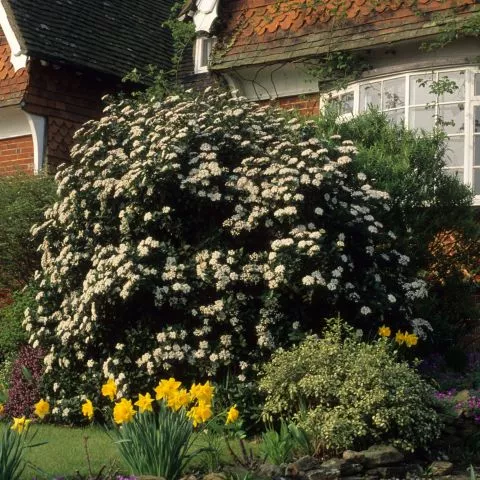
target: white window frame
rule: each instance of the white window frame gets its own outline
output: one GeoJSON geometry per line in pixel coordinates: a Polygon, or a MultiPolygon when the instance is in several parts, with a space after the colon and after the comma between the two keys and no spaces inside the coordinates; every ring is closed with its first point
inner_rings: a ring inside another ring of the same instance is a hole
{"type": "Polygon", "coordinates": [[[210,58],[214,43],[214,37],[206,36],[202,35],[197,37],[195,41],[194,58],[194,73],[196,74],[207,73],[209,70],[210,58]],[[206,63],[203,62],[204,58],[203,57],[204,45],[207,44],[208,58],[206,63]]]}
{"type": "MultiPolygon", "coordinates": [[[[476,97],[474,94],[474,78],[476,73],[480,73],[480,67],[473,65],[466,65],[447,68],[437,68],[407,71],[400,74],[378,76],[352,83],[343,89],[331,91],[320,96],[320,110],[330,101],[347,93],[354,93],[353,113],[341,115],[338,119],[339,123],[348,119],[360,113],[360,88],[368,84],[403,78],[405,82],[405,104],[402,108],[404,113],[404,124],[409,129],[410,109],[422,104],[410,104],[410,77],[424,74],[425,76],[435,74],[441,76],[450,72],[454,72],[465,71],[465,90],[464,95],[465,117],[464,146],[463,169],[463,182],[473,189],[474,183],[474,106],[480,106],[480,92],[476,97]]],[[[474,198],[473,204],[480,207],[480,194],[476,194],[474,198]]],[[[455,101],[445,103],[455,104],[455,101]]],[[[383,111],[383,106],[380,110],[383,111]]],[[[449,167],[453,169],[456,167],[449,167]]]]}

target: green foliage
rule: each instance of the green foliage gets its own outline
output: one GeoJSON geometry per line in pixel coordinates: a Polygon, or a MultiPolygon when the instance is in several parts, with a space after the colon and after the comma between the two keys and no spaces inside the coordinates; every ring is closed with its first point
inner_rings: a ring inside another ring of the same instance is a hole
{"type": "Polygon", "coordinates": [[[297,426],[293,423],[288,423],[282,419],[278,430],[272,427],[267,429],[262,435],[262,442],[260,447],[260,451],[264,458],[275,465],[279,465],[290,462],[294,457],[309,454],[313,454],[313,450],[308,434],[302,429],[297,426]]]}
{"type": "Polygon", "coordinates": [[[187,49],[192,46],[196,35],[194,23],[192,22],[187,22],[179,21],[178,18],[180,11],[184,4],[184,1],[178,1],[172,6],[170,18],[163,24],[170,30],[172,36],[174,53],[172,59],[174,76],[175,78],[175,83],[178,84],[180,67],[187,49]]]}
{"type": "MultiPolygon", "coordinates": [[[[446,137],[439,129],[432,134],[408,130],[399,125],[392,124],[384,114],[373,110],[340,124],[336,122],[337,111],[330,107],[319,119],[319,130],[351,139],[359,146],[354,166],[373,180],[375,186],[388,192],[391,198],[391,209],[384,212],[381,222],[391,225],[401,248],[411,259],[411,266],[429,281],[430,296],[417,305],[417,315],[431,322],[437,340],[449,344],[468,327],[467,320],[477,316],[472,294],[476,286],[468,279],[478,271],[480,254],[480,226],[475,209],[471,208],[472,193],[469,188],[443,170],[447,151],[446,137]]],[[[455,87],[448,83],[436,86],[437,93],[455,87]]]]}
{"type": "Polygon", "coordinates": [[[333,89],[338,90],[345,88],[351,82],[359,78],[363,71],[367,69],[368,65],[362,56],[356,52],[342,51],[334,51],[328,53],[313,63],[309,65],[308,70],[309,74],[317,80],[323,90],[329,90],[333,89]]]}
{"type": "Polygon", "coordinates": [[[34,308],[36,291],[32,286],[27,286],[22,290],[18,291],[13,294],[13,302],[0,310],[0,361],[9,358],[17,352],[20,346],[28,340],[28,336],[22,326],[24,318],[24,313],[27,308],[34,308]]]}
{"type": "Polygon", "coordinates": [[[271,362],[266,365],[260,387],[267,395],[263,413],[268,417],[280,415],[294,418],[312,437],[319,447],[337,451],[349,448],[359,449],[378,442],[387,442],[409,451],[425,446],[438,436],[440,430],[439,419],[434,407],[433,391],[414,369],[404,362],[398,360],[397,353],[385,338],[369,344],[361,341],[352,328],[346,326],[338,319],[331,319],[322,339],[311,335],[299,346],[287,351],[281,351],[273,355],[271,362]]]}
{"type": "Polygon", "coordinates": [[[480,12],[472,12],[465,18],[456,14],[458,12],[449,12],[446,14],[440,14],[435,16],[435,22],[443,25],[442,31],[432,40],[422,43],[421,48],[422,50],[429,51],[437,50],[442,48],[456,40],[464,38],[478,38],[480,34],[480,12]]]}
{"type": "Polygon", "coordinates": [[[41,444],[31,444],[35,435],[30,435],[30,429],[27,425],[23,431],[19,433],[11,429],[9,425],[3,423],[0,427],[0,480],[16,480],[20,478],[26,466],[25,457],[26,450],[41,444]]]}
{"type": "Polygon", "coordinates": [[[39,267],[39,256],[36,250],[37,246],[31,239],[30,232],[32,225],[42,220],[45,209],[52,204],[55,198],[55,186],[53,178],[43,175],[32,176],[24,174],[20,174],[10,177],[0,177],[0,288],[14,289],[27,283],[35,270],[39,267]]]}
{"type": "Polygon", "coordinates": [[[160,407],[156,412],[146,412],[136,415],[132,422],[125,423],[121,428],[106,431],[116,443],[121,457],[135,475],[150,475],[164,478],[168,480],[176,480],[180,478],[187,464],[195,453],[190,451],[193,439],[193,425],[183,409],[176,412],[167,407],[162,401],[160,407]]]}

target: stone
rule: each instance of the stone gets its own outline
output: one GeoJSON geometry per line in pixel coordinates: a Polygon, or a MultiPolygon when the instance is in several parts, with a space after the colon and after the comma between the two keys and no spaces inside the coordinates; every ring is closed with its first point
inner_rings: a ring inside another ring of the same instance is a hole
{"type": "Polygon", "coordinates": [[[404,478],[406,474],[406,470],[405,466],[401,465],[390,465],[388,466],[383,466],[370,469],[365,472],[368,477],[389,478],[404,478]]]}
{"type": "Polygon", "coordinates": [[[310,471],[306,473],[306,477],[310,480],[336,480],[341,477],[341,473],[339,469],[335,468],[323,467],[318,468],[318,469],[310,471]]]}
{"type": "Polygon", "coordinates": [[[262,477],[267,477],[271,478],[276,477],[281,477],[282,475],[282,470],[279,466],[267,463],[263,463],[258,469],[258,475],[262,477]]]}
{"type": "Polygon", "coordinates": [[[290,477],[298,477],[300,473],[299,469],[297,467],[294,463],[289,463],[285,468],[285,476],[290,477]]]}
{"type": "Polygon", "coordinates": [[[343,459],[351,461],[355,463],[358,463],[363,464],[365,461],[365,455],[361,452],[359,452],[351,450],[347,450],[343,452],[342,457],[343,459]]]}
{"type": "Polygon", "coordinates": [[[211,472],[213,473],[209,473],[203,476],[203,480],[226,480],[227,478],[225,474],[223,473],[211,472]]]}
{"type": "Polygon", "coordinates": [[[392,465],[400,463],[404,460],[404,456],[399,450],[392,446],[384,445],[378,445],[369,448],[369,449],[361,452],[365,457],[365,464],[369,469],[373,468],[388,465],[392,465]]]}
{"type": "Polygon", "coordinates": [[[198,480],[196,476],[192,474],[188,475],[187,475],[181,478],[180,480],[198,480]]]}
{"type": "Polygon", "coordinates": [[[363,471],[363,465],[348,460],[336,458],[332,458],[322,463],[321,466],[323,468],[335,469],[340,471],[340,475],[343,477],[357,474],[363,471]]]}
{"type": "Polygon", "coordinates": [[[294,462],[294,464],[297,468],[300,471],[304,472],[308,472],[308,471],[320,468],[320,461],[314,457],[310,456],[304,456],[294,462]]]}
{"type": "Polygon", "coordinates": [[[448,475],[453,471],[453,467],[454,467],[453,463],[446,461],[435,461],[428,467],[428,471],[431,476],[443,476],[448,475]]]}

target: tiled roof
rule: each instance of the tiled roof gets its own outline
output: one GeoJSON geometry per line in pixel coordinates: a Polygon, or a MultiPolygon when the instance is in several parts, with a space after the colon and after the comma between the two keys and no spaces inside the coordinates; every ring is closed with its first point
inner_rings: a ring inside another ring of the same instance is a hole
{"type": "Polygon", "coordinates": [[[81,68],[89,68],[105,73],[121,77],[136,67],[141,72],[149,63],[165,68],[169,67],[171,55],[171,40],[168,32],[161,24],[169,17],[172,0],[3,0],[9,20],[23,48],[28,55],[37,58],[71,64],[81,68]]]}
{"type": "Polygon", "coordinates": [[[10,61],[10,48],[5,38],[0,35],[0,106],[14,105],[20,103],[24,95],[28,80],[28,75],[25,67],[16,71],[10,61]]]}
{"type": "Polygon", "coordinates": [[[306,0],[231,0],[222,2],[224,26],[212,65],[213,71],[243,66],[290,61],[321,55],[332,51],[367,48],[420,38],[425,38],[439,33],[445,28],[440,19],[443,14],[455,13],[455,22],[463,22],[472,11],[480,7],[475,0],[397,0],[390,1],[378,0],[325,0],[317,2],[315,7],[305,8],[306,0]]]}

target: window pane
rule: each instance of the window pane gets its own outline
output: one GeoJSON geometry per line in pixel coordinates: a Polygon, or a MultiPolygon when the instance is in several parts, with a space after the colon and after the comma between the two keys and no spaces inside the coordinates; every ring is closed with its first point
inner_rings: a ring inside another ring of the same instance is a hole
{"type": "Polygon", "coordinates": [[[386,81],[383,84],[383,110],[397,108],[405,105],[405,77],[395,79],[386,81]]]}
{"type": "Polygon", "coordinates": [[[403,107],[402,109],[392,110],[385,112],[386,115],[393,123],[398,124],[402,124],[404,123],[405,113],[403,107]]]}
{"type": "Polygon", "coordinates": [[[409,128],[414,129],[423,129],[430,132],[433,128],[435,121],[434,109],[422,107],[410,108],[409,117],[409,128]]]}
{"type": "Polygon", "coordinates": [[[414,105],[430,103],[435,102],[436,98],[435,95],[430,93],[430,89],[432,84],[432,74],[424,74],[422,75],[416,75],[410,76],[410,104],[414,105]]]}
{"type": "Polygon", "coordinates": [[[201,52],[200,65],[203,67],[208,66],[209,61],[210,53],[211,42],[209,38],[202,38],[200,39],[201,45],[201,52]]]}
{"type": "Polygon", "coordinates": [[[459,168],[457,169],[445,169],[445,173],[446,173],[451,176],[456,177],[459,181],[463,183],[464,179],[464,177],[463,168],[459,168]]]}
{"type": "Polygon", "coordinates": [[[474,171],[473,190],[475,195],[480,195],[480,168],[475,168],[474,171]]]}
{"type": "Polygon", "coordinates": [[[445,102],[454,101],[458,100],[463,101],[465,100],[465,71],[460,71],[458,72],[448,72],[439,74],[438,86],[441,88],[450,89],[452,93],[445,92],[440,98],[440,102],[445,102]]]}
{"type": "Polygon", "coordinates": [[[360,86],[360,111],[364,111],[371,107],[381,108],[381,83],[379,82],[369,84],[360,86]]]}
{"type": "Polygon", "coordinates": [[[341,114],[352,113],[353,113],[354,101],[354,94],[353,92],[349,92],[340,96],[340,106],[341,114]]]}
{"type": "Polygon", "coordinates": [[[474,129],[475,133],[480,133],[480,106],[475,106],[474,109],[474,129]]]}
{"type": "Polygon", "coordinates": [[[446,165],[450,167],[457,166],[463,166],[464,162],[464,136],[448,137],[446,155],[446,165]]]}
{"type": "Polygon", "coordinates": [[[474,165],[476,166],[480,166],[480,135],[475,135],[474,138],[474,165]]]}
{"type": "Polygon", "coordinates": [[[439,114],[438,125],[442,127],[447,134],[460,133],[464,133],[465,129],[465,120],[464,103],[457,103],[459,104],[440,105],[439,110],[439,114]]]}
{"type": "Polygon", "coordinates": [[[476,73],[475,75],[474,84],[475,84],[474,88],[474,92],[475,96],[479,96],[480,94],[480,73],[476,73]]]}

